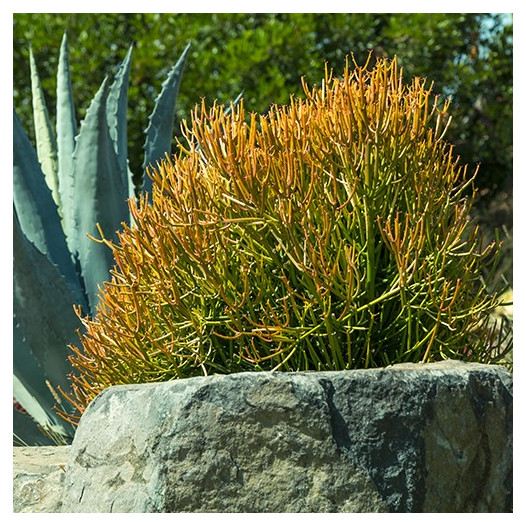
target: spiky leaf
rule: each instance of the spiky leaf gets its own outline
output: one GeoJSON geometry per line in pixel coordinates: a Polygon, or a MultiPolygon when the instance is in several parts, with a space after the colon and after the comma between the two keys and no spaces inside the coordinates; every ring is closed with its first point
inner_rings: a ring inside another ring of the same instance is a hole
{"type": "MultiPolygon", "coordinates": [[[[150,117],[148,127],[146,131],[145,156],[143,166],[144,170],[153,163],[159,159],[164,158],[165,154],[170,152],[173,134],[175,107],[183,72],[190,46],[190,44],[188,44],[176,64],[171,70],[162,85],[162,90],[156,100],[154,110],[150,117]]],[[[143,191],[151,192],[151,180],[144,173],[143,191]]]]}
{"type": "Polygon", "coordinates": [[[13,117],[13,198],[14,204],[22,230],[30,241],[57,266],[60,272],[65,278],[72,291],[76,302],[85,305],[85,297],[67,245],[55,202],[47,185],[35,152],[25,132],[15,111],[13,117]]]}
{"type": "MultiPolygon", "coordinates": [[[[34,426],[30,423],[35,422],[44,428],[62,436],[68,443],[74,434],[74,430],[58,418],[53,408],[57,403],[45,381],[45,377],[41,368],[23,338],[23,334],[14,317],[13,340],[13,398],[22,406],[29,416],[25,418],[14,418],[13,425],[13,434],[15,438],[26,443],[33,442],[34,426]]],[[[44,441],[44,435],[38,441],[44,441]]]]}
{"type": "Polygon", "coordinates": [[[13,271],[14,344],[13,351],[14,373],[23,388],[13,393],[15,397],[31,415],[36,420],[43,425],[42,411],[55,422],[53,407],[56,404],[46,384],[46,379],[54,386],[68,384],[67,375],[71,372],[68,360],[68,350],[65,343],[79,341],[76,331],[81,325],[72,307],[76,301],[70,289],[56,266],[30,242],[24,234],[14,210],[13,225],[13,271]],[[24,392],[29,393],[38,403],[26,399],[24,392]]]}
{"type": "Polygon", "coordinates": [[[133,175],[129,168],[127,153],[127,107],[129,78],[131,62],[132,47],[131,45],[124,60],[120,66],[113,82],[110,88],[107,103],[107,115],[110,134],[115,143],[116,150],[123,183],[128,195],[131,197],[134,195],[133,175]]]}
{"type": "Polygon", "coordinates": [[[75,230],[73,248],[78,257],[85,286],[91,308],[97,303],[98,285],[110,279],[110,269],[114,262],[111,250],[102,243],[96,243],[87,236],[99,237],[97,223],[108,238],[112,238],[123,222],[129,222],[129,212],[126,201],[127,193],[120,175],[118,159],[110,133],[106,113],[106,106],[108,94],[108,81],[106,77],[92,102],[81,127],[73,157],[75,208],[74,206],[75,230]]]}
{"type": "Polygon", "coordinates": [[[33,113],[36,143],[38,158],[45,176],[46,183],[51,190],[53,198],[59,210],[59,216],[61,206],[58,186],[58,157],[56,140],[49,116],[35,60],[30,47],[30,64],[32,95],[33,113]]]}
{"type": "Polygon", "coordinates": [[[75,206],[73,194],[73,180],[74,176],[72,156],[75,148],[75,140],[77,129],[71,83],[67,37],[65,33],[61,44],[57,76],[57,106],[56,125],[58,156],[58,172],[59,188],[65,232],[69,245],[69,239],[74,235],[75,225],[73,221],[73,213],[75,206]]]}

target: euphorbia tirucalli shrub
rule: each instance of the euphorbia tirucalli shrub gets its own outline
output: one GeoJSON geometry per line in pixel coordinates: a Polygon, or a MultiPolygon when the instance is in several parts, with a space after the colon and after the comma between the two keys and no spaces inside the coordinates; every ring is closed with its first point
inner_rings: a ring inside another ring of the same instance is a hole
{"type": "MultiPolygon", "coordinates": [[[[447,127],[447,103],[441,108],[422,78],[405,85],[396,61],[379,60],[373,68],[346,65],[341,79],[327,73],[320,87],[305,87],[306,99],[271,109],[267,115],[245,114],[242,102],[228,114],[222,106],[196,108],[177,155],[162,161],[150,174],[153,184],[151,205],[146,196],[130,204],[133,226],[124,226],[116,243],[110,243],[117,263],[111,281],[103,288],[97,314],[84,320],[85,331],[71,361],[76,370],[68,396],[80,413],[101,390],[113,384],[142,383],[218,373],[271,370],[287,371],[368,368],[403,362],[427,362],[451,358],[492,362],[500,358],[489,314],[499,300],[487,294],[480,272],[498,253],[496,243],[484,249],[469,214],[474,194],[472,172],[462,165],[443,136],[447,127]]],[[[74,421],[79,415],[64,415],[74,421]]]]}

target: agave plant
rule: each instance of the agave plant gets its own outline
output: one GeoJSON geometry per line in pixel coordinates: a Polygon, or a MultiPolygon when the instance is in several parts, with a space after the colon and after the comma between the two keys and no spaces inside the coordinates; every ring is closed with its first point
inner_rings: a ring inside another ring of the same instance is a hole
{"type": "Polygon", "coordinates": [[[153,181],[152,204],[144,198],[130,204],[133,222],[118,233],[118,242],[104,240],[113,249],[117,265],[102,292],[96,315],[82,317],[85,329],[71,359],[74,369],[70,393],[60,391],[76,408],[76,412],[62,415],[74,424],[95,395],[110,385],[159,381],[218,373],[271,370],[332,370],[386,366],[402,362],[428,362],[451,358],[491,363],[499,361],[509,348],[499,345],[508,328],[493,326],[490,315],[499,302],[497,294],[488,294],[481,271],[498,256],[498,243],[484,248],[481,237],[469,214],[474,200],[474,177],[455,155],[453,146],[445,141],[447,105],[441,106],[421,78],[405,84],[396,61],[380,60],[373,69],[347,65],[341,78],[328,73],[321,87],[305,88],[306,98],[272,110],[266,115],[245,115],[242,103],[230,115],[220,106],[197,108],[185,133],[189,145],[181,144],[177,156],[165,159],[151,174],[153,181]]]}
{"type": "MultiPolygon", "coordinates": [[[[46,106],[33,54],[30,49],[31,82],[36,145],[35,151],[15,111],[13,120],[14,282],[14,398],[47,434],[67,443],[73,435],[73,428],[58,418],[52,408],[57,404],[68,407],[67,401],[61,400],[51,385],[66,385],[70,370],[67,345],[78,340],[79,321],[72,310],[75,304],[86,314],[94,311],[98,302],[99,286],[110,279],[110,269],[114,262],[113,254],[105,244],[92,241],[102,232],[111,238],[121,225],[131,222],[127,202],[135,193],[127,158],[127,97],[132,51],[130,47],[111,84],[106,77],[91,103],[78,131],[70,76],[67,38],[65,34],[61,44],[57,77],[56,126],[54,131],[46,106]]],[[[165,79],[149,120],[144,147],[144,169],[169,151],[173,135],[175,105],[188,52],[188,45],[165,79]]],[[[25,427],[15,427],[14,436],[27,443],[25,427]]],[[[151,182],[147,177],[143,190],[151,190],[151,182]]]]}

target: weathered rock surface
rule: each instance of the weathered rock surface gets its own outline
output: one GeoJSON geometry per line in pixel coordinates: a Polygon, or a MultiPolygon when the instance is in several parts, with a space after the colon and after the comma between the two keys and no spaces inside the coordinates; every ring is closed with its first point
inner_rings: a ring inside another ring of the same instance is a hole
{"type": "Polygon", "coordinates": [[[111,387],[98,396],[83,415],[71,449],[64,487],[63,512],[509,512],[512,508],[512,376],[505,368],[449,361],[430,365],[404,365],[381,369],[323,373],[245,373],[180,380],[166,383],[111,387]]]}
{"type": "Polygon", "coordinates": [[[41,447],[13,447],[13,512],[32,512],[36,513],[61,511],[63,486],[65,473],[70,446],[45,446],[41,447]]]}

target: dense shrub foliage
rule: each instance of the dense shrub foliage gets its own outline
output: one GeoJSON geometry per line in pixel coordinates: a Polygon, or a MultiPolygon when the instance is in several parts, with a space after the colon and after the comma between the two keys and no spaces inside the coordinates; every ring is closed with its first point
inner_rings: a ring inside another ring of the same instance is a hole
{"type": "Polygon", "coordinates": [[[86,330],[71,360],[76,370],[69,398],[81,413],[98,392],[113,384],[138,383],[249,370],[328,370],[376,367],[402,362],[426,362],[451,358],[492,362],[499,357],[489,314],[498,300],[487,293],[480,271],[497,254],[495,243],[483,249],[477,229],[469,219],[474,173],[461,163],[443,137],[449,124],[448,105],[440,107],[422,78],[405,85],[396,61],[379,60],[373,68],[346,65],[342,78],[327,73],[320,87],[305,87],[305,97],[270,109],[267,115],[245,114],[242,103],[228,113],[220,106],[197,106],[176,156],[163,160],[151,174],[154,186],[151,205],[146,196],[130,206],[134,224],[123,228],[112,247],[117,264],[111,281],[103,289],[97,315],[83,320],[86,330]]]}

